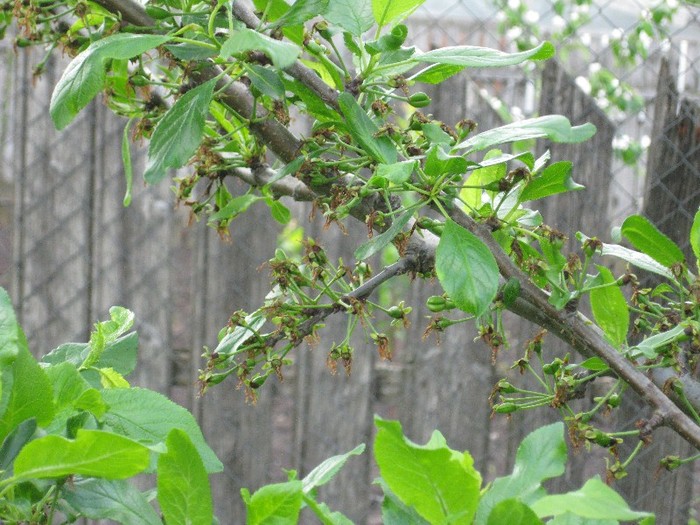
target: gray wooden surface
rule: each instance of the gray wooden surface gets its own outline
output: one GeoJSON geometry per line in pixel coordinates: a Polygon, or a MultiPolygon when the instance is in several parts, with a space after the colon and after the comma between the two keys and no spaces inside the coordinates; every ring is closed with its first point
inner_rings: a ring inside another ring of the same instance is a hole
{"type": "MultiPolygon", "coordinates": [[[[544,411],[510,419],[490,417],[487,393],[536,328],[518,323],[511,324],[512,349],[494,366],[488,349],[474,340],[473,332],[466,328],[422,339],[428,321],[424,301],[437,290],[435,282],[412,282],[403,276],[392,286],[398,299],[404,294],[414,311],[410,328],[393,339],[394,361],[379,361],[374,347],[358,336],[352,376],[330,374],[324,362],[330,345],[343,337],[345,318],[334,319],[317,348],[300,348],[284,382],[267,384],[255,406],[247,405],[232,381],[214,388],[203,398],[197,398],[195,383],[202,345],[216,345],[216,333],[235,309],[255,309],[266,293],[268,277],[260,265],[271,257],[279,228],[262,205],[232,224],[231,243],[223,243],[201,223],[187,227],[187,214],[175,209],[167,185],[146,189],[137,177],[133,204],[127,209],[121,208],[124,186],[119,149],[124,121],[112,118],[99,101],[94,103],[62,134],[54,131],[47,114],[48,99],[61,67],[53,63],[34,88],[28,79],[36,57],[22,53],[0,70],[9,99],[4,116],[14,132],[3,136],[3,148],[11,170],[3,174],[0,217],[14,222],[0,224],[1,281],[9,286],[34,352],[41,355],[66,340],[85,340],[91,324],[107,315],[108,306],[119,303],[136,311],[141,339],[141,367],[133,381],[172,396],[196,414],[209,441],[226,465],[226,472],[213,479],[217,513],[223,525],[243,522],[239,491],[244,485],[252,490],[267,482],[285,480],[282,468],[296,468],[302,476],[325,457],[347,451],[361,442],[372,444],[372,414],[401,419],[410,438],[423,443],[437,427],[455,449],[469,449],[488,480],[511,469],[516,446],[526,432],[552,417],[544,411]]],[[[609,228],[608,209],[612,129],[609,123],[554,65],[543,73],[541,111],[566,113],[576,124],[593,120],[600,131],[594,140],[581,146],[551,146],[554,160],[574,160],[574,178],[589,190],[542,205],[546,220],[563,229],[605,235],[609,228]]],[[[378,509],[371,482],[377,473],[368,455],[351,459],[339,479],[321,492],[332,507],[341,510],[358,523],[372,522],[378,509]]],[[[450,124],[465,117],[479,120],[481,131],[498,124],[498,118],[466,76],[458,76],[433,92],[435,116],[450,124]]],[[[358,238],[335,232],[321,232],[318,224],[308,222],[305,210],[296,217],[310,235],[327,239],[347,261],[358,238]]],[[[578,463],[602,474],[603,461],[591,462],[582,452],[578,463]]],[[[637,478],[651,491],[655,485],[654,472],[647,470],[637,478]]],[[[570,473],[571,484],[577,487],[582,471],[570,473]]]]}

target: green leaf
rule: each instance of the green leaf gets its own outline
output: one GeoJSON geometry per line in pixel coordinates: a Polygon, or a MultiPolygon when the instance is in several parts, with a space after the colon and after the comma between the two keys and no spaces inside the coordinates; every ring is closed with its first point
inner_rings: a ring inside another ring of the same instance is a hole
{"type": "Polygon", "coordinates": [[[696,259],[696,266],[700,272],[700,209],[695,215],[691,228],[690,235],[690,243],[694,254],[696,259]]]}
{"type": "Polygon", "coordinates": [[[270,209],[271,215],[275,221],[279,223],[284,225],[289,223],[291,219],[291,211],[283,204],[279,200],[265,199],[270,209]]]}
{"type": "Polygon", "coordinates": [[[646,254],[665,267],[669,268],[678,263],[683,263],[685,259],[681,250],[674,242],[661,232],[647,219],[640,215],[633,215],[626,218],[621,227],[621,234],[638,250],[646,254]]]}
{"type": "Polygon", "coordinates": [[[112,520],[123,525],[162,525],[162,521],[144,495],[126,480],[82,479],[63,486],[62,496],[66,502],[82,516],[89,519],[98,520],[112,520]]]}
{"type": "Polygon", "coordinates": [[[382,521],[383,525],[403,525],[407,524],[416,525],[429,525],[429,523],[420,516],[413,508],[406,505],[388,488],[381,478],[376,482],[381,485],[384,493],[384,498],[382,502],[382,521]]]}
{"type": "Polygon", "coordinates": [[[262,52],[270,58],[276,68],[283,69],[292,66],[301,53],[301,49],[294,44],[273,39],[263,34],[251,29],[243,28],[232,35],[223,43],[220,52],[220,57],[224,59],[250,51],[258,51],[262,52]]]}
{"type": "Polygon", "coordinates": [[[350,93],[344,92],[339,95],[338,99],[339,107],[347,120],[348,126],[348,130],[354,140],[369,154],[379,162],[386,164],[394,164],[397,160],[397,153],[393,143],[385,134],[377,138],[376,135],[379,130],[377,126],[368,116],[364,110],[350,93]]]}
{"type": "Polygon", "coordinates": [[[106,389],[117,388],[129,388],[129,384],[123,376],[118,372],[111,368],[93,368],[93,370],[97,371],[99,375],[102,387],[106,389]]]}
{"type": "Polygon", "coordinates": [[[244,64],[248,76],[253,86],[264,95],[279,100],[285,97],[285,88],[278,71],[255,64],[244,64]]]}
{"type": "Polygon", "coordinates": [[[141,54],[170,40],[170,36],[125,33],[118,33],[93,42],[90,46],[71,61],[56,85],[52,94],[50,105],[50,113],[55,125],[58,130],[65,128],[82,109],[103,89],[105,81],[105,61],[109,59],[129,59],[141,54]]]}
{"type": "Polygon", "coordinates": [[[459,148],[467,149],[471,152],[482,150],[502,144],[523,140],[541,138],[546,138],[554,142],[565,143],[577,143],[587,140],[595,134],[596,130],[595,126],[589,123],[572,127],[568,119],[560,115],[550,115],[516,122],[480,133],[458,145],[459,148]]]}
{"type": "Polygon", "coordinates": [[[48,435],[30,442],[21,450],[14,463],[14,476],[21,480],[64,477],[71,475],[79,475],[112,479],[122,479],[134,476],[148,467],[150,452],[148,448],[133,440],[106,431],[79,429],[75,440],[70,440],[60,436],[48,435]]]}
{"type": "Polygon", "coordinates": [[[398,23],[407,17],[419,7],[426,0],[372,0],[372,12],[375,20],[380,28],[386,25],[398,23]]]}
{"type": "Polygon", "coordinates": [[[246,525],[264,525],[297,523],[303,499],[302,482],[297,479],[283,483],[265,485],[257,491],[245,501],[247,509],[247,516],[246,525]]]}
{"type": "Polygon", "coordinates": [[[610,519],[627,521],[640,519],[651,516],[652,513],[632,511],[622,497],[597,477],[587,481],[581,489],[566,494],[545,496],[532,504],[531,508],[539,517],[556,516],[568,512],[589,519],[610,519]]]}
{"type": "Polygon", "coordinates": [[[10,469],[13,462],[25,444],[31,440],[37,428],[37,424],[35,418],[30,418],[17,425],[7,436],[2,443],[0,450],[0,471],[6,471],[10,469]]]}
{"type": "Polygon", "coordinates": [[[132,387],[128,389],[111,389],[103,391],[103,397],[109,408],[108,412],[104,415],[104,422],[105,426],[120,434],[139,441],[148,445],[154,445],[164,442],[172,429],[178,428],[186,432],[196,447],[208,472],[220,472],[223,468],[221,463],[206,442],[196,421],[189,411],[160,394],[150,390],[132,387]]]}
{"type": "Polygon", "coordinates": [[[214,351],[222,355],[231,355],[235,353],[242,344],[246,342],[251,336],[265,324],[266,320],[265,316],[258,313],[248,315],[245,319],[245,326],[237,325],[233,332],[227,333],[220,341],[214,351]]]}
{"type": "MultiPolygon", "coordinates": [[[[302,102],[302,106],[311,117],[321,122],[336,121],[340,118],[339,114],[328,106],[317,94],[302,83],[296,80],[291,80],[287,78],[282,78],[286,89],[294,94],[302,102]]],[[[306,159],[300,157],[302,162],[306,159]]],[[[295,170],[288,173],[294,173],[295,170]]]]}
{"type": "Polygon", "coordinates": [[[486,312],[497,293],[498,287],[499,270],[494,257],[484,243],[474,235],[451,220],[447,220],[436,251],[436,258],[435,267],[438,278],[443,288],[459,308],[468,313],[478,316],[486,312]]]}
{"type": "Polygon", "coordinates": [[[411,77],[411,80],[419,84],[438,84],[451,77],[463,70],[463,66],[448,64],[433,64],[423,70],[413,77],[411,77]]]}
{"type": "Polygon", "coordinates": [[[327,21],[343,29],[354,36],[360,37],[374,25],[374,21],[372,7],[370,0],[334,0],[329,3],[328,8],[324,16],[327,21]]]}
{"type": "MultiPolygon", "coordinates": [[[[16,332],[15,340],[12,344],[16,346],[18,352],[15,359],[9,366],[5,366],[2,372],[2,391],[0,405],[0,439],[4,439],[19,423],[34,417],[39,426],[47,425],[53,418],[55,411],[52,387],[46,374],[29,351],[24,334],[19,326],[15,324],[16,332]]],[[[5,333],[9,333],[12,323],[6,321],[3,329],[5,333]]]]}
{"type": "Polygon", "coordinates": [[[122,144],[121,148],[122,156],[122,162],[124,169],[125,180],[126,188],[123,200],[123,206],[128,207],[132,200],[133,172],[131,153],[129,143],[129,133],[130,127],[134,119],[132,117],[125,126],[122,137],[122,144]]]}
{"type": "Polygon", "coordinates": [[[295,0],[288,10],[280,18],[276,19],[274,25],[275,27],[288,26],[296,26],[302,24],[315,17],[324,14],[329,4],[329,0],[295,0]]]}
{"type": "Polygon", "coordinates": [[[650,359],[655,359],[658,355],[659,350],[670,344],[687,338],[685,332],[687,324],[684,322],[675,326],[670,330],[648,337],[630,350],[633,356],[638,352],[650,359]]]}
{"type": "Polygon", "coordinates": [[[473,466],[473,461],[470,455],[452,450],[446,445],[444,437],[436,431],[426,445],[417,445],[404,437],[400,422],[384,420],[376,416],[375,423],[377,430],[374,447],[375,457],[383,480],[395,495],[406,505],[414,508],[419,515],[430,523],[471,524],[480,495],[481,477],[473,466]]]}
{"type": "Polygon", "coordinates": [[[332,511],[325,503],[318,503],[307,494],[305,494],[303,498],[304,503],[307,505],[320,521],[322,525],[354,525],[353,522],[341,513],[336,511],[332,511]]]}
{"type": "MultiPolygon", "coordinates": [[[[475,46],[457,46],[440,48],[413,56],[413,60],[420,62],[451,65],[463,67],[501,67],[519,64],[527,60],[544,60],[553,56],[555,52],[554,46],[546,40],[531,50],[514,53],[507,53],[491,48],[475,46]]],[[[392,0],[383,0],[393,4],[392,0]]]]}
{"type": "Polygon", "coordinates": [[[595,371],[601,371],[609,369],[609,367],[605,361],[598,357],[592,357],[583,361],[579,366],[588,370],[595,371]]]}
{"type": "MultiPolygon", "coordinates": [[[[601,250],[601,255],[606,256],[612,256],[623,260],[641,269],[660,275],[669,279],[673,279],[674,277],[670,270],[657,262],[646,254],[629,249],[620,245],[603,243],[601,250]]],[[[584,242],[589,238],[580,232],[577,232],[576,237],[580,242],[584,242]]]]}
{"type": "Polygon", "coordinates": [[[510,499],[502,501],[495,506],[488,517],[487,525],[542,525],[542,521],[537,516],[529,507],[521,502],[514,499],[510,499]]]}
{"type": "Polygon", "coordinates": [[[206,117],[216,81],[213,79],[192,89],[179,98],[160,120],[154,129],[148,149],[148,158],[144,178],[147,183],[155,184],[165,177],[168,168],[178,168],[184,165],[196,151],[200,144],[202,138],[206,117]]]}
{"type": "Polygon", "coordinates": [[[403,161],[390,164],[378,164],[374,175],[372,178],[377,177],[388,181],[393,184],[400,185],[410,180],[417,163],[414,159],[410,161],[403,161]]]}
{"type": "Polygon", "coordinates": [[[551,164],[538,175],[526,184],[519,197],[519,202],[524,202],[544,198],[551,195],[584,189],[584,186],[574,182],[570,175],[573,163],[566,161],[551,164]]]}
{"type": "Polygon", "coordinates": [[[186,433],[180,429],[174,428],[169,434],[166,440],[167,453],[160,455],[158,459],[158,474],[157,478],[158,500],[166,522],[170,525],[211,524],[213,517],[213,504],[208,476],[201,459],[194,445],[186,433]]]}
{"type": "Polygon", "coordinates": [[[476,525],[485,525],[490,514],[497,504],[505,500],[514,498],[526,504],[537,497],[544,480],[560,476],[564,473],[567,457],[567,450],[564,438],[564,424],[560,422],[541,427],[528,435],[522,442],[518,448],[512,475],[495,479],[490,488],[483,496],[480,502],[475,521],[476,525]]]}
{"type": "Polygon", "coordinates": [[[210,215],[208,221],[210,224],[216,221],[230,221],[246,211],[252,204],[263,199],[264,198],[249,193],[232,198],[222,209],[210,215]]]}
{"type": "MultiPolygon", "coordinates": [[[[465,186],[485,186],[489,184],[500,180],[506,176],[507,170],[506,162],[503,162],[498,164],[488,164],[488,161],[495,158],[500,158],[502,154],[501,150],[496,149],[488,151],[484,158],[483,164],[489,165],[473,170],[465,182],[465,186]]],[[[461,199],[469,206],[475,209],[481,208],[482,204],[483,189],[476,187],[465,187],[460,192],[461,199]]]]}
{"type": "Polygon", "coordinates": [[[324,461],[307,474],[302,481],[303,492],[307,493],[320,486],[325,484],[333,478],[351,456],[355,455],[359,455],[363,453],[365,449],[365,444],[360,444],[349,452],[329,458],[324,461]]]}
{"type": "Polygon", "coordinates": [[[373,238],[359,246],[355,251],[354,255],[356,260],[361,261],[373,255],[378,252],[386,246],[400,233],[411,218],[413,214],[412,212],[405,212],[394,220],[389,228],[380,234],[373,237],[373,238]]]}
{"type": "Polygon", "coordinates": [[[20,351],[19,332],[20,328],[15,315],[11,300],[7,292],[2,288],[0,288],[0,372],[8,366],[16,359],[20,351]]]}
{"type": "Polygon", "coordinates": [[[431,177],[437,177],[446,174],[450,175],[457,174],[465,174],[468,164],[466,159],[462,156],[458,155],[451,155],[445,152],[441,145],[435,143],[429,150],[427,154],[424,166],[425,173],[431,177]]]}
{"type": "MultiPolygon", "coordinates": [[[[44,369],[53,386],[53,393],[57,410],[75,406],[80,400],[83,393],[89,390],[94,390],[91,386],[78,371],[72,363],[64,362],[44,369]]],[[[102,409],[95,415],[99,417],[103,414],[106,407],[102,404],[102,409]]]]}
{"type": "Polygon", "coordinates": [[[604,284],[612,285],[591,290],[590,295],[591,306],[594,319],[614,346],[619,347],[625,343],[629,328],[630,316],[626,299],[616,282],[615,278],[609,269],[603,266],[597,265],[604,284]]]}

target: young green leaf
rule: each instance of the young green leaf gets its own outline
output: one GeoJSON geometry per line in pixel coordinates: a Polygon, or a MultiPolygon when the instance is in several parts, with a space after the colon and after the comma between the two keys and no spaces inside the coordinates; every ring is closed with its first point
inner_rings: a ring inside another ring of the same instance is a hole
{"type": "Polygon", "coordinates": [[[471,524],[480,495],[481,475],[473,468],[473,461],[470,455],[452,450],[446,445],[444,437],[436,431],[426,445],[417,445],[404,437],[400,422],[384,420],[376,416],[375,421],[377,431],[374,447],[375,457],[383,480],[400,501],[409,507],[413,507],[420,516],[431,523],[471,524]]]}
{"type": "Polygon", "coordinates": [[[637,352],[649,359],[654,359],[658,357],[659,350],[672,343],[688,339],[688,337],[685,333],[687,324],[682,322],[671,329],[661,333],[648,337],[631,349],[632,355],[636,357],[637,352]]]}
{"type": "Polygon", "coordinates": [[[436,251],[436,258],[435,267],[438,278],[443,288],[459,308],[468,313],[478,316],[486,312],[489,306],[497,294],[499,273],[495,259],[487,247],[473,234],[450,220],[446,220],[445,227],[436,251]]]}
{"type": "Polygon", "coordinates": [[[372,27],[374,23],[372,7],[370,0],[332,0],[329,4],[324,17],[327,21],[343,29],[355,37],[360,37],[372,27]]]}
{"type": "Polygon", "coordinates": [[[124,168],[125,183],[126,185],[125,194],[123,200],[123,206],[127,208],[130,204],[132,199],[133,173],[133,169],[131,156],[131,152],[129,144],[129,133],[131,125],[134,119],[130,119],[125,126],[123,131],[121,151],[122,153],[122,161],[124,168]]]}
{"type": "Polygon", "coordinates": [[[378,164],[374,176],[375,177],[385,179],[389,182],[394,184],[399,185],[409,181],[412,175],[417,163],[414,159],[409,161],[403,161],[392,164],[378,164]]]}
{"type": "MultiPolygon", "coordinates": [[[[474,46],[459,46],[439,48],[431,51],[415,55],[413,59],[417,62],[444,64],[463,67],[501,67],[519,64],[527,60],[544,60],[553,56],[555,52],[554,46],[546,40],[534,48],[523,52],[507,53],[493,48],[474,46]]],[[[389,2],[392,0],[384,0],[389,2]]]]}
{"type": "Polygon", "coordinates": [[[542,525],[543,523],[533,511],[528,506],[517,500],[513,499],[508,499],[502,501],[495,506],[488,517],[487,525],[542,525]]]}
{"type": "Polygon", "coordinates": [[[625,219],[621,227],[621,233],[638,250],[646,254],[665,267],[670,268],[675,264],[684,262],[685,258],[681,250],[674,242],[661,232],[647,219],[640,215],[631,215],[625,219]]]}
{"type": "Polygon", "coordinates": [[[14,463],[14,475],[19,481],[39,478],[57,478],[73,475],[79,475],[112,479],[125,479],[140,473],[148,467],[150,454],[149,448],[128,438],[105,431],[79,429],[75,440],[71,440],[55,435],[48,435],[29,442],[18,455],[14,463]]]}
{"type": "Polygon", "coordinates": [[[337,455],[327,459],[320,464],[307,474],[302,481],[304,493],[308,493],[318,487],[325,484],[333,478],[351,456],[355,455],[359,455],[363,453],[365,448],[365,444],[361,444],[356,447],[345,454],[337,455]]]}
{"type": "Polygon", "coordinates": [[[610,270],[603,266],[597,265],[603,284],[612,285],[591,290],[590,295],[591,306],[594,318],[612,344],[618,348],[625,343],[629,328],[630,316],[627,302],[614,277],[610,270]]]}
{"type": "Polygon", "coordinates": [[[52,94],[50,105],[50,113],[55,125],[58,130],[65,128],[73,119],[103,88],[105,80],[105,60],[110,59],[129,59],[165,43],[170,40],[170,36],[127,33],[118,33],[93,42],[88,48],[75,57],[64,71],[52,94]]]}
{"type": "Polygon", "coordinates": [[[528,435],[522,442],[518,448],[512,475],[496,479],[480,501],[475,521],[475,525],[486,525],[488,517],[497,504],[512,497],[521,501],[526,501],[541,489],[541,484],[544,480],[560,476],[564,473],[567,457],[567,449],[564,437],[564,425],[560,422],[541,427],[528,435]]]}
{"type": "Polygon", "coordinates": [[[19,334],[20,328],[17,322],[13,306],[10,298],[7,292],[2,288],[0,288],[0,372],[8,366],[16,359],[20,351],[20,347],[19,334]]]}
{"type": "MultiPolygon", "coordinates": [[[[603,243],[601,249],[601,255],[606,256],[612,256],[623,260],[639,268],[662,276],[669,279],[673,279],[673,275],[668,268],[660,264],[649,256],[645,254],[619,245],[603,243]]],[[[579,232],[575,235],[582,242],[589,238],[585,235],[579,232]]]]}
{"type": "Polygon", "coordinates": [[[700,210],[698,210],[695,215],[691,228],[690,235],[690,243],[694,254],[696,259],[696,266],[700,272],[700,210]]]}
{"type": "Polygon", "coordinates": [[[438,84],[444,81],[458,73],[465,68],[462,66],[450,64],[434,64],[425,68],[410,79],[418,84],[438,84]]]}
{"type": "MultiPolygon", "coordinates": [[[[26,338],[20,327],[15,323],[15,340],[12,344],[16,346],[17,354],[13,362],[4,365],[2,377],[2,390],[0,402],[0,440],[4,439],[19,423],[31,418],[35,418],[38,425],[42,427],[51,421],[55,413],[55,409],[51,384],[46,374],[31,354],[27,346],[26,338]]],[[[7,306],[5,306],[5,323],[3,330],[9,335],[13,322],[8,316],[7,306]]]]}
{"type": "Polygon", "coordinates": [[[212,96],[215,83],[214,79],[192,89],[179,98],[160,120],[154,129],[148,149],[148,158],[144,178],[147,183],[155,184],[165,177],[168,168],[179,168],[187,162],[199,146],[202,138],[206,116],[212,96]]]}
{"type": "Polygon", "coordinates": [[[540,199],[556,194],[584,189],[584,186],[578,184],[572,179],[570,174],[572,167],[572,162],[564,161],[551,164],[538,175],[526,184],[519,197],[519,202],[523,202],[540,199]]]}
{"type": "Polygon", "coordinates": [[[206,443],[197,422],[189,411],[160,394],[154,391],[138,388],[110,389],[103,391],[103,397],[109,408],[108,412],[104,415],[104,425],[115,432],[149,445],[153,445],[164,442],[173,428],[178,428],[186,432],[194,444],[200,455],[208,472],[220,472],[224,467],[211,449],[206,443]]]}
{"type": "Polygon", "coordinates": [[[198,524],[211,524],[213,517],[213,504],[208,476],[197,450],[186,433],[178,428],[173,428],[166,439],[167,453],[159,455],[157,475],[158,500],[166,523],[175,525],[198,524]]]}
{"type": "Polygon", "coordinates": [[[293,44],[273,39],[261,33],[251,29],[245,28],[233,33],[223,44],[220,51],[220,57],[223,59],[250,51],[259,51],[267,55],[277,68],[284,69],[293,65],[301,53],[301,49],[297,46],[293,44]]]}
{"type": "Polygon", "coordinates": [[[309,494],[304,494],[303,501],[316,516],[322,525],[354,525],[353,522],[340,512],[333,511],[324,503],[319,503],[309,494]]]}
{"type": "Polygon", "coordinates": [[[249,193],[232,198],[226,205],[216,212],[210,215],[208,220],[211,224],[216,221],[229,221],[243,213],[254,203],[264,199],[263,197],[249,193]]]}
{"type": "Polygon", "coordinates": [[[317,16],[322,15],[326,12],[329,4],[329,0],[296,0],[283,15],[274,22],[274,27],[291,26],[298,26],[317,16]]]}
{"type": "Polygon", "coordinates": [[[568,119],[560,115],[549,115],[516,122],[483,132],[459,144],[458,147],[473,152],[516,141],[539,138],[546,138],[554,142],[563,143],[575,143],[587,140],[595,134],[596,130],[595,126],[589,123],[572,127],[568,119]]]}
{"type": "Polygon", "coordinates": [[[397,24],[406,18],[420,6],[426,0],[372,0],[372,13],[377,24],[380,28],[390,24],[397,24]]]}
{"type": "Polygon", "coordinates": [[[144,495],[136,488],[125,480],[91,479],[78,480],[64,486],[62,496],[68,504],[85,518],[96,520],[110,520],[125,525],[162,525],[162,521],[144,495]]]}
{"type": "Polygon", "coordinates": [[[383,525],[403,525],[407,524],[416,525],[430,525],[428,521],[424,520],[420,515],[418,515],[414,508],[406,505],[396,496],[381,478],[376,481],[382,488],[384,494],[384,498],[382,502],[382,521],[383,525]]]}
{"type": "Polygon", "coordinates": [[[288,224],[291,219],[291,211],[283,204],[278,200],[266,199],[266,204],[269,206],[271,214],[274,220],[281,224],[288,224]]]}
{"type": "Polygon", "coordinates": [[[581,489],[564,494],[556,495],[547,495],[538,500],[531,505],[532,510],[540,517],[551,516],[557,516],[567,512],[588,519],[632,521],[651,516],[653,514],[646,512],[632,511],[622,497],[610,487],[596,477],[587,481],[581,489]]]}
{"type": "Polygon", "coordinates": [[[379,162],[386,164],[394,164],[397,160],[397,153],[393,143],[388,137],[384,135],[377,137],[376,135],[379,130],[377,126],[370,118],[350,93],[344,92],[338,96],[338,102],[341,110],[347,120],[348,126],[348,130],[354,140],[374,158],[379,162]]]}
{"type": "Polygon", "coordinates": [[[303,499],[302,482],[298,480],[294,480],[283,483],[266,485],[251,495],[243,496],[247,509],[246,525],[264,525],[276,523],[297,523],[303,499]]]}
{"type": "Polygon", "coordinates": [[[32,439],[37,428],[37,424],[35,418],[30,418],[17,425],[5,438],[0,449],[0,471],[8,471],[11,467],[14,460],[24,446],[32,439]]]}
{"type": "Polygon", "coordinates": [[[378,252],[390,243],[403,229],[413,215],[411,212],[405,212],[394,220],[389,228],[380,234],[373,237],[373,238],[359,246],[355,251],[354,255],[356,260],[360,261],[369,257],[378,252]]]}
{"type": "MultiPolygon", "coordinates": [[[[469,206],[475,209],[479,209],[482,205],[482,195],[484,190],[478,186],[483,186],[500,180],[506,176],[507,170],[506,162],[490,165],[473,170],[470,174],[465,183],[465,187],[460,192],[460,198],[469,206]]],[[[487,164],[490,159],[502,157],[502,153],[499,149],[489,150],[484,157],[484,162],[481,164],[487,164]]]]}
{"type": "Polygon", "coordinates": [[[264,95],[277,100],[284,98],[285,92],[285,88],[278,71],[255,64],[244,64],[247,74],[254,88],[264,95]]]}
{"type": "Polygon", "coordinates": [[[451,155],[445,152],[443,148],[440,144],[434,144],[429,150],[426,157],[424,168],[425,173],[431,177],[437,177],[444,174],[452,175],[465,173],[468,165],[467,161],[462,155],[451,155]]]}

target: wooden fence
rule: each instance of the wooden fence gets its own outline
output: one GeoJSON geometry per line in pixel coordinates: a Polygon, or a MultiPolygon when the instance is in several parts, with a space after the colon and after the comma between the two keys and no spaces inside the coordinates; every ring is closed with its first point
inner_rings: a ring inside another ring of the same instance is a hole
{"type": "MultiPolygon", "coordinates": [[[[529,430],[556,416],[545,411],[509,418],[492,418],[486,396],[495,382],[508,368],[506,355],[494,366],[488,349],[474,341],[471,329],[448,331],[440,340],[422,337],[426,324],[425,299],[436,291],[436,283],[399,278],[392,288],[414,308],[410,329],[394,338],[394,361],[379,361],[372,345],[358,336],[352,376],[330,374],[324,362],[329,346],[343,337],[345,319],[332,319],[317,348],[300,348],[295,355],[296,364],[284,381],[267,383],[256,406],[247,405],[231,381],[212,389],[204,398],[196,398],[195,383],[203,345],[216,345],[216,333],[234,309],[254,309],[265,296],[268,278],[259,265],[271,257],[279,230],[264,207],[254,208],[231,226],[231,243],[223,243],[202,224],[187,225],[187,215],[173,207],[167,184],[147,189],[136,183],[132,207],[121,208],[124,185],[119,152],[123,122],[111,117],[99,102],[93,103],[64,133],[55,133],[47,115],[48,99],[61,67],[52,62],[37,82],[29,80],[36,56],[4,49],[0,85],[6,85],[0,138],[8,168],[0,173],[0,283],[9,287],[33,351],[39,355],[68,340],[86,340],[91,323],[106,316],[109,305],[120,304],[135,310],[141,339],[141,362],[134,382],[164,392],[192,410],[227,469],[213,480],[217,514],[224,525],[243,522],[239,490],[286,479],[282,468],[294,468],[303,475],[323,459],[373,439],[372,414],[400,419],[410,438],[421,443],[438,427],[454,449],[469,449],[488,480],[512,469],[516,445],[529,430]]],[[[581,230],[606,236],[609,226],[611,142],[615,127],[552,61],[541,75],[540,113],[564,113],[576,124],[592,120],[600,130],[592,142],[577,146],[549,145],[554,160],[575,160],[575,179],[588,185],[588,191],[542,204],[545,219],[567,231],[581,230]]],[[[339,478],[321,491],[321,497],[359,523],[375,523],[379,502],[371,482],[377,473],[369,454],[350,460],[339,478]]],[[[498,125],[499,117],[485,101],[466,74],[452,79],[433,93],[436,116],[450,123],[465,117],[479,120],[482,130],[498,125]]],[[[652,469],[641,473],[632,504],[645,508],[656,504],[639,496],[670,484],[687,488],[663,496],[673,507],[658,523],[681,523],[690,510],[691,472],[687,469],[657,479],[652,469]]],[[[301,212],[296,219],[312,237],[317,237],[349,261],[358,237],[324,231],[301,212]]],[[[603,459],[593,461],[582,451],[566,476],[573,488],[592,473],[604,473],[603,459]]],[[[537,329],[516,321],[511,324],[513,360],[537,329]]],[[[697,110],[694,121],[697,145],[697,110]]]]}

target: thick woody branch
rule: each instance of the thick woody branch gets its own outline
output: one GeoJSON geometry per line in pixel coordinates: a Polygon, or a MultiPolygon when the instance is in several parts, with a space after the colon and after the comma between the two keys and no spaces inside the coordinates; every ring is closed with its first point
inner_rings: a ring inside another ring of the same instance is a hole
{"type": "MultiPolygon", "coordinates": [[[[670,427],[700,451],[700,429],[662,390],[667,380],[678,378],[671,370],[652,372],[653,381],[638,369],[606,341],[599,329],[580,313],[556,310],[548,301],[547,294],[534,285],[526,274],[518,268],[498,244],[486,227],[458,210],[452,213],[453,220],[474,234],[487,245],[497,262],[501,275],[507,279],[514,277],[521,283],[521,295],[510,308],[514,313],[547,329],[585,356],[597,355],[655,410],[654,423],[670,427]]],[[[217,87],[224,90],[222,101],[245,118],[257,117],[250,127],[281,161],[290,162],[300,154],[302,142],[283,125],[259,107],[253,111],[255,101],[246,86],[222,75],[222,70],[212,63],[197,72],[195,80],[203,82],[213,78],[220,78],[217,87]]],[[[427,233],[425,238],[414,234],[411,238],[405,257],[350,294],[348,298],[364,299],[382,282],[400,273],[411,272],[427,272],[433,268],[437,238],[427,233]]],[[[125,22],[137,26],[151,26],[153,22],[141,5],[132,0],[95,0],[105,8],[120,15],[125,22]]],[[[311,70],[298,63],[286,71],[312,89],[331,107],[337,107],[337,92],[326,84],[311,70]]],[[[273,190],[278,195],[287,195],[300,200],[310,200],[326,191],[326,187],[310,188],[293,178],[289,177],[274,183],[273,190]]],[[[265,185],[273,176],[263,168],[253,171],[241,169],[233,170],[232,174],[255,186],[265,185]]],[[[696,409],[700,411],[700,387],[687,374],[679,379],[684,384],[686,396],[696,409]]],[[[260,20],[239,2],[233,2],[233,11],[236,17],[252,28],[259,28],[260,20]]],[[[382,204],[379,200],[367,200],[351,211],[356,218],[363,221],[368,214],[382,204]]],[[[315,325],[337,309],[328,309],[307,320],[303,325],[311,333],[315,325]]]]}
{"type": "Polygon", "coordinates": [[[550,331],[584,356],[597,355],[650,406],[654,408],[658,417],[662,418],[664,425],[670,427],[700,451],[700,427],[692,420],[662,391],[663,385],[658,386],[606,341],[601,331],[581,313],[555,309],[549,302],[547,294],[535,286],[524,272],[516,266],[495,240],[488,229],[460,211],[456,211],[451,215],[453,220],[480,238],[488,247],[496,259],[501,274],[505,279],[514,278],[519,279],[522,293],[512,309],[516,313],[535,322],[550,331]]]}

